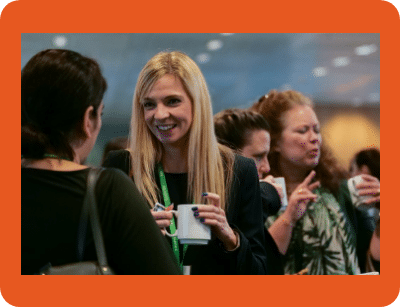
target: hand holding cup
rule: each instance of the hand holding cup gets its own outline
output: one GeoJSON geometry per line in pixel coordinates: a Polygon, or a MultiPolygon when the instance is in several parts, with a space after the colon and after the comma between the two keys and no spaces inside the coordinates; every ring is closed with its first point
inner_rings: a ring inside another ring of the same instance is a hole
{"type": "Polygon", "coordinates": [[[153,209],[152,208],[151,213],[156,223],[160,229],[164,236],[166,232],[165,228],[170,226],[171,222],[172,217],[173,219],[173,214],[171,211],[173,208],[173,204],[172,204],[166,208],[160,204],[158,202],[153,209]]]}
{"type": "Polygon", "coordinates": [[[231,227],[230,227],[226,217],[225,211],[221,208],[220,199],[219,195],[212,193],[203,193],[203,197],[210,201],[212,203],[209,205],[198,205],[196,209],[193,207],[193,213],[196,218],[200,220],[200,222],[211,227],[211,230],[216,236],[223,244],[225,249],[229,251],[235,249],[238,245],[238,237],[231,227]]]}
{"type": "Polygon", "coordinates": [[[275,187],[281,199],[283,199],[285,195],[283,189],[282,185],[276,181],[274,177],[271,175],[269,175],[263,179],[259,180],[265,182],[266,182],[270,184],[275,187]]]}
{"type": "Polygon", "coordinates": [[[177,220],[176,228],[174,233],[170,233],[164,228],[164,234],[170,237],[177,237],[181,244],[198,245],[206,245],[211,239],[211,231],[210,226],[202,224],[193,214],[195,210],[192,209],[196,208],[197,209],[198,205],[194,204],[182,204],[178,206],[178,210],[170,210],[170,213],[176,216],[177,220]]]}
{"type": "Polygon", "coordinates": [[[352,200],[355,206],[362,204],[373,204],[380,201],[380,181],[375,177],[366,174],[362,174],[351,178],[348,181],[348,186],[352,200]]]}

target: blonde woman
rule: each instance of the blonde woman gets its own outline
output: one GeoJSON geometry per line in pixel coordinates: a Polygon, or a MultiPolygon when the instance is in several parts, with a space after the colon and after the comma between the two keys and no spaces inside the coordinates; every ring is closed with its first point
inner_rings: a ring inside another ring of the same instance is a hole
{"type": "MultiPolygon", "coordinates": [[[[192,203],[199,204],[193,214],[203,223],[211,227],[213,238],[207,246],[183,246],[174,240],[170,241],[179,265],[191,266],[191,274],[265,274],[266,268],[261,200],[256,166],[252,160],[234,155],[231,150],[218,144],[214,133],[211,101],[205,80],[199,68],[192,59],[183,53],[174,51],[157,53],[144,67],[139,75],[134,96],[129,145],[128,150],[111,152],[103,166],[118,167],[132,177],[138,189],[145,198],[152,209],[157,201],[167,206],[169,197],[171,207],[175,208],[180,204],[192,203]],[[167,195],[161,191],[160,179],[165,175],[167,195]]],[[[167,211],[152,213],[161,230],[175,222],[171,213],[167,211]]]]}

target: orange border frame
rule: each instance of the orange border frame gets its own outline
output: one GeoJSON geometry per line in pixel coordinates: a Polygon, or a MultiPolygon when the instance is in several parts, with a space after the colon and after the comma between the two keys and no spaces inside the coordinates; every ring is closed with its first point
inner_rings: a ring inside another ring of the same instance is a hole
{"type": "Polygon", "coordinates": [[[179,0],[173,2],[161,1],[119,1],[100,6],[99,1],[87,0],[61,2],[45,0],[34,1],[20,0],[9,3],[4,9],[0,16],[1,66],[1,85],[2,118],[0,122],[3,144],[0,154],[3,162],[1,183],[2,195],[0,220],[1,256],[0,290],[5,300],[13,306],[63,306],[166,305],[184,306],[219,305],[243,305],[264,304],[268,306],[295,304],[313,306],[361,305],[366,306],[385,306],[391,304],[399,294],[399,278],[398,253],[394,252],[398,225],[399,207],[395,201],[398,178],[394,167],[397,163],[397,136],[392,143],[389,133],[396,133],[395,126],[399,109],[399,99],[395,92],[398,87],[399,56],[399,13],[391,3],[378,0],[338,0],[333,2],[313,1],[276,1],[272,4],[266,1],[243,3],[228,1],[220,2],[207,0],[197,3],[179,0]],[[191,276],[113,276],[105,277],[83,276],[20,276],[20,175],[18,159],[20,152],[20,105],[21,33],[91,33],[95,32],[106,33],[131,32],[142,33],[184,31],[189,33],[226,32],[276,32],[320,32],[351,33],[372,32],[381,34],[381,139],[383,184],[382,235],[382,267],[380,276],[312,276],[306,277],[290,276],[191,276]]]}

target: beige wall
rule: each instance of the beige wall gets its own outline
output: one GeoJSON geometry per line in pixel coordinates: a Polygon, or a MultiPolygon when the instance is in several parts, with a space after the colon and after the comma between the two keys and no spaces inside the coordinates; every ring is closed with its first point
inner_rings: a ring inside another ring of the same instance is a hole
{"type": "Polygon", "coordinates": [[[380,148],[380,107],[350,107],[326,105],[326,106],[316,104],[315,110],[321,124],[321,130],[323,142],[327,143],[334,153],[340,164],[346,168],[348,168],[351,159],[358,150],[368,147],[375,147],[380,148]]]}

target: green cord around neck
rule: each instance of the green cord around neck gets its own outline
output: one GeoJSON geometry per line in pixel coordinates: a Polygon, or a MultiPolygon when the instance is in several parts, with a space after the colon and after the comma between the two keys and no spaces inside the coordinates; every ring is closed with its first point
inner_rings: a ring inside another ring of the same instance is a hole
{"type": "MultiPolygon", "coordinates": [[[[43,156],[43,159],[46,158],[60,159],[69,161],[73,161],[69,158],[60,156],[53,154],[49,154],[45,153],[43,156]]],[[[22,154],[21,157],[21,159],[24,159],[25,158],[22,154]]]]}

